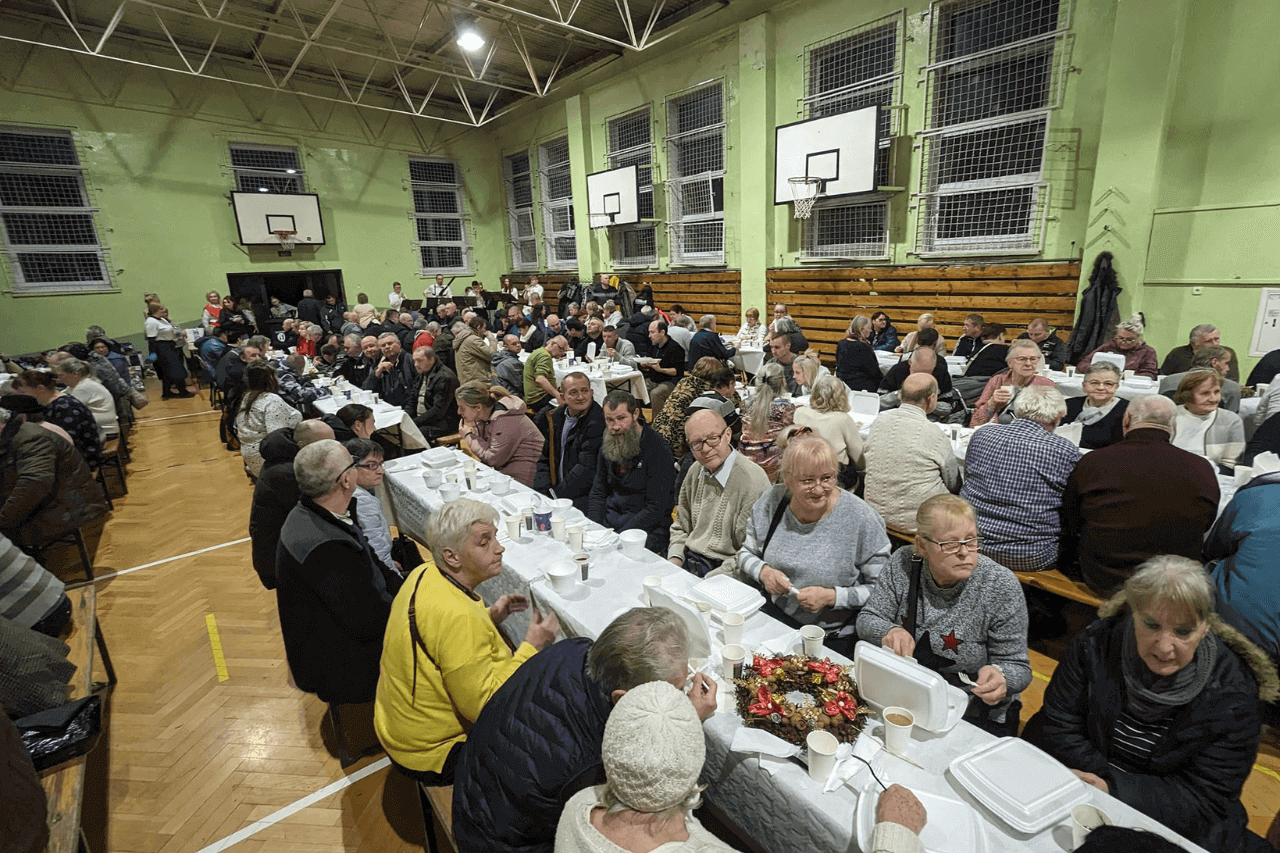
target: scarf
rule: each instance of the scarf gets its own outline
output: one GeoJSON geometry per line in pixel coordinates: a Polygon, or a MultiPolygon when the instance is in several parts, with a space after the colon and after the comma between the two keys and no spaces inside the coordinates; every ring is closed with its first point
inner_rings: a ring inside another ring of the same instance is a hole
{"type": "Polygon", "coordinates": [[[1126,690],[1126,709],[1143,722],[1153,722],[1169,714],[1175,709],[1190,702],[1203,691],[1216,662],[1217,644],[1208,633],[1199,644],[1190,663],[1171,676],[1159,676],[1152,672],[1142,660],[1137,651],[1134,630],[1135,615],[1130,613],[1129,628],[1125,630],[1122,651],[1122,669],[1126,690]]]}
{"type": "Polygon", "coordinates": [[[1074,421],[1085,426],[1090,426],[1100,421],[1112,412],[1120,398],[1116,394],[1108,403],[1101,407],[1095,407],[1086,402],[1084,405],[1080,414],[1074,421]]]}

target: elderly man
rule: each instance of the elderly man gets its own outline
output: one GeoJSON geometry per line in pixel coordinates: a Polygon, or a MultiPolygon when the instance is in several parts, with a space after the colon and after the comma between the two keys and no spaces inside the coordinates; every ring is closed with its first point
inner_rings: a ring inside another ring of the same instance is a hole
{"type": "Polygon", "coordinates": [[[1233,353],[1227,348],[1216,345],[1206,345],[1196,350],[1192,358],[1190,369],[1186,372],[1160,377],[1159,393],[1171,399],[1180,383],[1190,370],[1209,368],[1217,371],[1223,378],[1220,391],[1221,395],[1220,407],[1238,414],[1241,396],[1241,387],[1239,383],[1227,377],[1233,362],[1233,353]]]}
{"type": "Polygon", "coordinates": [[[226,351],[215,368],[215,382],[227,399],[229,404],[238,398],[243,388],[244,369],[246,365],[263,357],[268,349],[268,340],[262,336],[252,336],[241,341],[241,346],[226,351]]]}
{"type": "Polygon", "coordinates": [[[569,348],[567,340],[562,336],[556,336],[546,341],[544,346],[531,353],[524,364],[523,373],[523,397],[530,414],[537,422],[540,414],[552,406],[562,404],[555,382],[554,362],[565,355],[569,348]]]}
{"type": "Polygon", "coordinates": [[[305,416],[317,399],[329,396],[329,391],[316,387],[309,378],[302,375],[306,362],[304,357],[296,352],[284,357],[283,363],[276,369],[280,396],[305,416]]]}
{"type": "Polygon", "coordinates": [[[1144,396],[1132,402],[1124,414],[1124,439],[1115,445],[1094,450],[1080,459],[1068,480],[1063,497],[1063,566],[1069,568],[1077,559],[1085,583],[1104,598],[1115,592],[1148,557],[1171,553],[1200,561],[1204,537],[1216,518],[1221,491],[1212,464],[1200,456],[1171,445],[1176,410],[1172,401],[1160,396],[1144,396]]]}
{"type": "Polygon", "coordinates": [[[685,436],[695,461],[681,485],[675,521],[672,525],[667,553],[671,562],[700,577],[719,574],[736,575],[737,555],[745,540],[747,526],[755,501],[771,486],[768,476],[760,466],[740,454],[733,446],[730,427],[718,412],[700,408],[684,423],[685,436]]]}
{"type": "Polygon", "coordinates": [[[303,297],[299,301],[296,308],[298,319],[317,324],[322,324],[323,308],[322,303],[314,297],[313,291],[308,289],[303,291],[303,297]]]}
{"type": "Polygon", "coordinates": [[[963,325],[963,332],[957,342],[952,354],[954,356],[968,358],[978,351],[983,328],[985,322],[982,314],[972,313],[965,318],[963,325]]]}
{"type": "Polygon", "coordinates": [[[1056,333],[1051,332],[1047,321],[1042,318],[1035,318],[1027,325],[1027,331],[1018,337],[1019,340],[1028,339],[1037,344],[1044,358],[1046,366],[1055,371],[1062,371],[1069,357],[1067,344],[1058,337],[1056,333]]]}
{"type": "Polygon", "coordinates": [[[563,404],[545,413],[547,441],[539,461],[535,488],[556,498],[569,498],[580,511],[587,513],[592,485],[595,478],[605,430],[605,420],[601,405],[595,402],[589,376],[577,371],[566,374],[560,386],[560,394],[563,404]]]}
{"type": "Polygon", "coordinates": [[[782,366],[787,392],[793,396],[799,393],[800,387],[795,378],[792,366],[796,356],[792,351],[791,344],[791,339],[787,333],[774,333],[769,340],[770,351],[774,360],[782,366]]]}
{"type": "Polygon", "coordinates": [[[471,381],[481,381],[488,385],[491,380],[493,358],[497,349],[496,337],[488,331],[487,322],[483,316],[475,315],[453,342],[457,378],[461,384],[471,381]]]}
{"type": "MultiPolygon", "coordinates": [[[[557,823],[566,802],[578,791],[603,781],[601,747],[605,726],[614,705],[628,690],[653,681],[664,681],[685,690],[689,649],[688,633],[678,616],[666,608],[634,608],[617,617],[594,642],[584,638],[564,639],[529,659],[493,694],[470,730],[457,763],[453,793],[453,830],[460,853],[553,853],[557,823]]],[[[688,695],[703,722],[716,712],[716,683],[700,674],[693,676],[688,695]]]]}
{"type": "Polygon", "coordinates": [[[603,354],[608,356],[612,361],[634,369],[637,365],[636,360],[637,356],[635,348],[632,342],[620,336],[615,326],[607,325],[603,327],[602,336],[604,346],[603,354]]]}
{"type": "Polygon", "coordinates": [[[699,359],[708,356],[726,363],[736,355],[736,348],[725,346],[716,330],[716,317],[711,314],[704,314],[698,322],[698,330],[694,335],[689,345],[686,369],[691,371],[699,359]]]}
{"type": "Polygon", "coordinates": [[[519,336],[508,334],[499,341],[491,361],[491,369],[497,383],[517,397],[524,397],[523,376],[524,365],[520,358],[523,349],[519,336]]]}
{"type": "MultiPolygon", "coordinates": [[[[906,378],[900,391],[901,407],[882,413],[873,423],[863,449],[865,461],[865,499],[885,520],[886,524],[900,530],[914,532],[918,508],[929,496],[958,492],[960,485],[959,467],[948,436],[927,418],[939,400],[936,379],[924,372],[915,372],[906,378]]],[[[931,349],[916,349],[912,358],[920,354],[935,355],[931,349]]]]}
{"type": "MultiPolygon", "coordinates": [[[[1166,376],[1189,372],[1195,352],[1207,346],[1221,346],[1221,333],[1217,327],[1207,323],[1195,326],[1190,332],[1188,345],[1173,348],[1169,351],[1160,367],[1159,374],[1166,376]]],[[[1235,382],[1239,382],[1239,367],[1235,352],[1229,347],[1224,347],[1230,355],[1229,366],[1225,376],[1235,382]]]]}
{"type": "Polygon", "coordinates": [[[1055,567],[1059,559],[1062,496],[1070,475],[1082,454],[1070,440],[1052,433],[1066,411],[1065,401],[1056,388],[1036,386],[1024,389],[1013,403],[1014,420],[1008,424],[994,424],[974,432],[966,454],[966,481],[960,494],[976,508],[982,553],[1014,571],[1036,571],[1055,567]]]}
{"type": "Polygon", "coordinates": [[[251,552],[253,567],[265,588],[269,590],[276,588],[276,554],[281,529],[290,512],[301,497],[293,465],[296,456],[303,447],[321,440],[334,438],[334,430],[321,419],[303,420],[294,427],[286,427],[268,434],[259,445],[264,465],[254,488],[249,520],[249,534],[252,541],[251,552]]]}
{"type": "MultiPolygon", "coordinates": [[[[939,394],[946,394],[952,389],[952,382],[945,359],[938,356],[929,343],[925,343],[913,350],[908,358],[895,364],[884,376],[878,390],[882,395],[898,391],[902,388],[907,376],[921,374],[931,375],[936,381],[939,394]]],[[[934,332],[930,329],[925,332],[934,332]]]]}
{"type": "Polygon", "coordinates": [[[67,358],[57,362],[54,368],[54,373],[67,388],[69,393],[85,404],[93,414],[103,440],[119,436],[119,425],[115,400],[107,389],[93,377],[93,370],[86,362],[73,358],[67,358]]]}
{"type": "Polygon", "coordinates": [[[425,347],[413,351],[412,358],[415,376],[403,407],[426,438],[433,442],[443,436],[458,432],[459,418],[456,397],[459,382],[457,376],[447,367],[439,362],[431,348],[425,347]]]}
{"type": "Polygon", "coordinates": [[[594,482],[591,488],[587,514],[590,519],[620,532],[631,529],[643,530],[647,533],[646,547],[655,553],[665,553],[669,543],[674,497],[675,466],[671,451],[665,440],[655,431],[640,421],[637,400],[626,391],[612,391],[602,405],[606,429],[594,482]]]}
{"type": "Polygon", "coordinates": [[[672,316],[669,322],[668,333],[671,339],[679,345],[686,356],[695,331],[693,321],[686,315],[681,314],[672,316]]]}
{"type": "Polygon", "coordinates": [[[381,359],[363,384],[364,390],[377,392],[383,401],[395,406],[406,407],[409,401],[409,390],[414,382],[414,365],[410,357],[404,353],[399,340],[395,334],[388,332],[382,334],[378,339],[378,347],[381,353],[381,359]]]}
{"type": "Polygon", "coordinates": [[[359,336],[362,330],[355,312],[349,311],[344,313],[343,318],[344,322],[338,331],[342,336],[355,335],[359,336]]]}
{"type": "Polygon", "coordinates": [[[289,513],[280,532],[276,563],[277,597],[281,632],[295,685],[329,703],[350,704],[373,701],[379,675],[379,662],[392,600],[401,581],[375,559],[354,517],[357,475],[351,455],[335,440],[321,439],[299,450],[293,464],[301,499],[289,513]]]}

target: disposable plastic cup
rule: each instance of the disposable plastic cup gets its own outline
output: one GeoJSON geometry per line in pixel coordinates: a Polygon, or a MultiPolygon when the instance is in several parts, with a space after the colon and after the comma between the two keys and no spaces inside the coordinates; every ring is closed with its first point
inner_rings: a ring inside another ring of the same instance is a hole
{"type": "Polygon", "coordinates": [[[820,784],[825,784],[830,776],[835,764],[838,741],[834,735],[826,731],[814,731],[807,734],[806,741],[808,752],[808,772],[811,779],[820,784]]]}
{"type": "Polygon", "coordinates": [[[722,620],[724,643],[730,645],[741,644],[744,619],[742,614],[735,612],[728,612],[723,615],[722,620]]]}
{"type": "Polygon", "coordinates": [[[801,627],[801,636],[803,641],[804,653],[811,657],[818,658],[822,656],[824,649],[825,630],[820,627],[812,625],[801,627]]]}

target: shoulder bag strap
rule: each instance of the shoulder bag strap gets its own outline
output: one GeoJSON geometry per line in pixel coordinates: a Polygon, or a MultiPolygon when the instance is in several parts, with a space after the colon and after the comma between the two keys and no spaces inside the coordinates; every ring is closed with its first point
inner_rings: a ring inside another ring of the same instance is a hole
{"type": "Polygon", "coordinates": [[[761,559],[764,559],[769,544],[786,511],[789,507],[790,497],[785,495],[774,512],[765,538],[761,547],[761,559]]]}
{"type": "MultiPolygon", "coordinates": [[[[419,631],[416,621],[416,598],[421,583],[428,569],[424,569],[419,575],[409,601],[408,611],[409,629],[415,658],[419,649],[431,662],[435,666],[434,660],[427,649],[419,631]]],[[[411,698],[416,698],[416,692],[417,670],[415,661],[413,669],[413,678],[411,698]]]]}
{"type": "Polygon", "coordinates": [[[915,638],[918,613],[918,608],[923,560],[919,556],[912,554],[909,577],[908,600],[906,617],[904,621],[903,628],[915,638]]]}

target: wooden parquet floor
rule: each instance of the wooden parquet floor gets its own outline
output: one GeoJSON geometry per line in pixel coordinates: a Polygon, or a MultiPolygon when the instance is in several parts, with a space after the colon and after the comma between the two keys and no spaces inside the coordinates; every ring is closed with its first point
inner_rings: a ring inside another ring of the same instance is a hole
{"type": "MultiPolygon", "coordinates": [[[[91,756],[83,823],[94,851],[113,853],[195,853],[380,760],[370,757],[345,770],[340,768],[323,703],[291,686],[276,615],[274,594],[262,588],[251,566],[249,542],[214,547],[246,538],[251,489],[237,453],[227,452],[217,440],[217,418],[204,393],[192,400],[160,401],[153,388],[152,404],[140,414],[129,472],[129,495],[117,499],[115,513],[105,527],[95,564],[99,577],[168,559],[160,564],[102,579],[97,584],[100,621],[120,680],[108,702],[107,735],[91,756]],[[207,618],[213,615],[224,656],[226,679],[219,680],[207,618]]],[[[422,825],[415,791],[397,774],[385,767],[230,847],[236,853],[395,853],[422,849],[422,825]]],[[[1280,806],[1280,754],[1275,733],[1271,732],[1243,796],[1255,830],[1263,833],[1280,806]]],[[[354,753],[374,741],[367,712],[343,716],[354,753]]],[[[1024,720],[1040,707],[1046,680],[1038,677],[1024,696],[1024,720]]],[[[1052,656],[1033,652],[1033,667],[1047,679],[1056,664],[1052,656]]]]}

